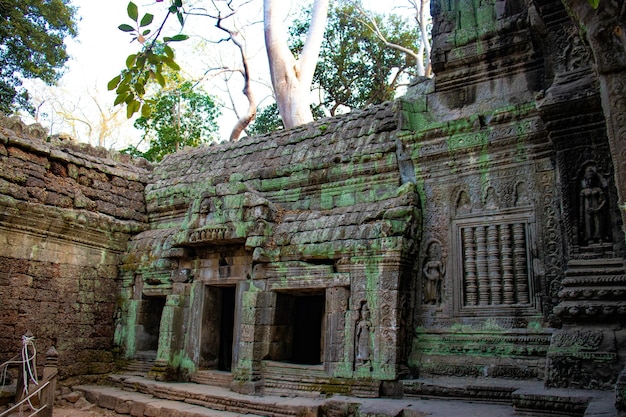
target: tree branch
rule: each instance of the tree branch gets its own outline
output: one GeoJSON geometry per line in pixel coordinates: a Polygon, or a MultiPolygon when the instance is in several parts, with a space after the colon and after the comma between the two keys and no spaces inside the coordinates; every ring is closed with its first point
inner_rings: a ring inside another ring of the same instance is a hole
{"type": "Polygon", "coordinates": [[[228,34],[231,41],[236,45],[240,52],[243,68],[241,72],[244,79],[244,87],[242,91],[248,100],[248,109],[238,120],[233,128],[230,137],[230,141],[234,141],[238,140],[241,134],[249,124],[253,121],[256,116],[256,100],[251,87],[251,83],[249,63],[244,46],[236,37],[237,32],[229,29],[223,26],[223,20],[218,12],[218,17],[216,27],[228,34]]]}
{"type": "Polygon", "coordinates": [[[328,11],[329,0],[315,0],[312,13],[311,21],[304,46],[299,61],[299,78],[302,83],[309,85],[312,81],[319,54],[324,37],[328,11]]]}

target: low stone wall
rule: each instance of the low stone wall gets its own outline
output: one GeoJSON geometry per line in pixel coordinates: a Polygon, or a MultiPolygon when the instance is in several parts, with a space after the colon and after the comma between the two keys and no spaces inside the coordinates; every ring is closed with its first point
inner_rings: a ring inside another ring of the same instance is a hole
{"type": "Polygon", "coordinates": [[[44,130],[37,126],[26,126],[17,119],[1,117],[0,125],[0,300],[0,362],[13,357],[21,348],[21,336],[28,331],[34,333],[36,347],[41,353],[54,345],[59,352],[60,377],[105,373],[113,369],[113,334],[115,326],[119,255],[125,248],[130,235],[143,229],[146,218],[143,191],[149,169],[148,163],[141,167],[104,150],[66,140],[47,141],[44,130]]]}

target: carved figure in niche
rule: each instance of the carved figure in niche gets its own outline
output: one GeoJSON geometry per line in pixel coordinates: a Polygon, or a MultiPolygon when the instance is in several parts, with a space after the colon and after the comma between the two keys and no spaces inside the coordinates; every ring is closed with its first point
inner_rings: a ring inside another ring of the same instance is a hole
{"type": "Polygon", "coordinates": [[[486,191],[485,196],[483,201],[484,205],[485,210],[494,210],[498,209],[498,205],[497,198],[494,187],[489,187],[486,191]]]}
{"type": "Polygon", "coordinates": [[[471,203],[468,195],[465,191],[461,191],[458,196],[456,206],[456,213],[457,215],[461,215],[470,213],[471,209],[471,203]]]}
{"type": "Polygon", "coordinates": [[[199,209],[198,227],[199,226],[200,227],[205,225],[209,215],[211,206],[211,201],[209,197],[204,197],[201,201],[199,209]]]}
{"type": "Polygon", "coordinates": [[[217,197],[214,201],[214,211],[216,216],[221,217],[222,215],[222,200],[218,198],[217,197]]]}
{"type": "Polygon", "coordinates": [[[608,240],[608,224],[610,220],[607,210],[607,181],[598,171],[595,163],[590,162],[583,166],[583,177],[581,181],[579,194],[580,202],[580,221],[581,225],[580,229],[582,240],[581,245],[589,245],[603,242],[608,240]]]}
{"type": "Polygon", "coordinates": [[[202,215],[206,215],[209,213],[210,209],[210,198],[208,197],[204,197],[206,198],[203,198],[200,205],[199,212],[202,215]]]}
{"type": "Polygon", "coordinates": [[[524,206],[529,204],[530,200],[528,194],[527,186],[525,182],[520,182],[516,185],[515,196],[515,206],[524,206]]]}
{"type": "Polygon", "coordinates": [[[220,198],[214,197],[205,196],[201,200],[196,221],[197,227],[202,227],[210,223],[216,217],[221,217],[223,212],[222,207],[223,202],[220,198]]]}
{"type": "Polygon", "coordinates": [[[226,278],[230,276],[231,274],[231,267],[228,261],[223,253],[219,253],[218,270],[218,274],[220,278],[226,278]]]}
{"type": "Polygon", "coordinates": [[[566,71],[573,71],[585,66],[588,65],[589,59],[589,55],[578,33],[572,33],[568,38],[568,42],[564,52],[565,66],[566,71]]]}
{"type": "Polygon", "coordinates": [[[430,305],[434,305],[439,303],[441,299],[441,284],[446,272],[445,264],[442,259],[440,243],[438,241],[434,241],[429,244],[427,252],[427,257],[424,263],[423,272],[423,298],[424,304],[430,305]]]}
{"type": "Polygon", "coordinates": [[[363,300],[359,311],[359,318],[357,321],[355,328],[355,368],[370,367],[371,360],[370,345],[370,334],[372,325],[370,319],[370,314],[367,301],[363,300]]]}

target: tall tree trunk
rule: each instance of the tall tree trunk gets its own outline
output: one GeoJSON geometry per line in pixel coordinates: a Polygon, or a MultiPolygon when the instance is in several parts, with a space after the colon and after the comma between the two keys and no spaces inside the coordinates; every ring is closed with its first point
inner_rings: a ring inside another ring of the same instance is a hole
{"type": "Polygon", "coordinates": [[[264,0],[264,24],[266,48],[269,62],[271,79],[279,111],[285,128],[289,128],[309,122],[313,120],[310,108],[310,89],[322,42],[326,25],[329,0],[314,0],[312,19],[303,50],[299,60],[295,58],[289,49],[286,36],[287,32],[276,10],[284,4],[277,0],[264,0]]]}

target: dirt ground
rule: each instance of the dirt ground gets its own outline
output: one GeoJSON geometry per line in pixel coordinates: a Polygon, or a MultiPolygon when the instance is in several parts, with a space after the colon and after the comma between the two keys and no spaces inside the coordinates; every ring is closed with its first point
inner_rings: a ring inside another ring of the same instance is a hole
{"type": "Polygon", "coordinates": [[[65,405],[63,406],[56,406],[53,410],[53,417],[118,417],[123,415],[118,414],[111,410],[103,409],[92,405],[80,408],[77,408],[72,405],[65,405]]]}

